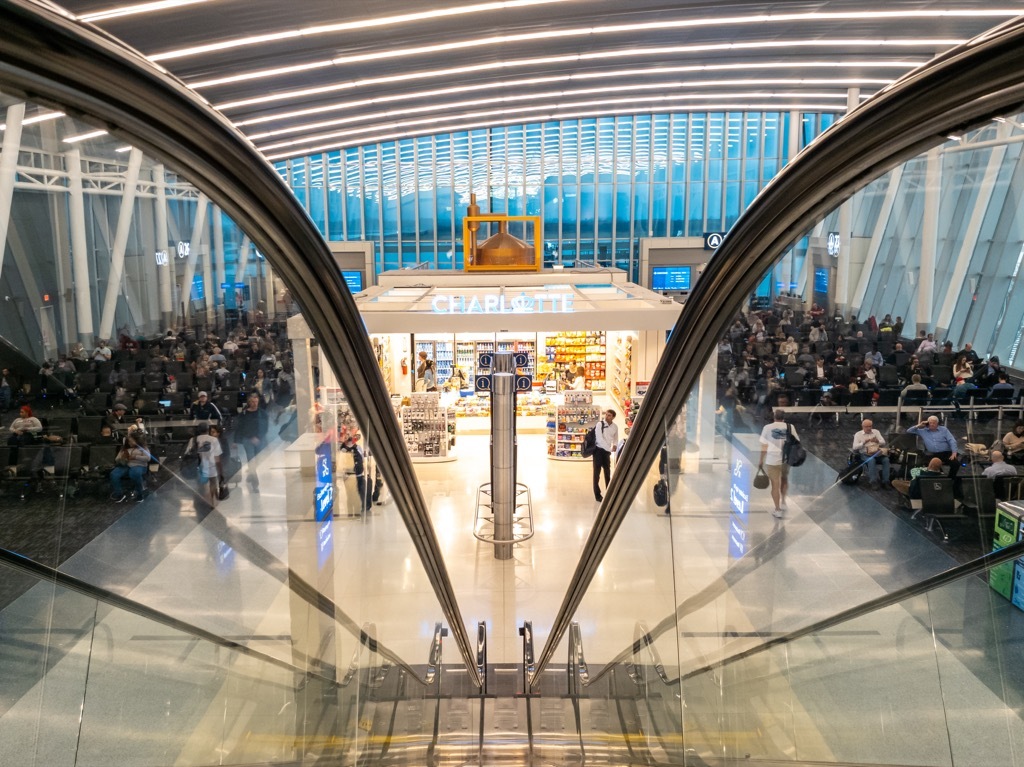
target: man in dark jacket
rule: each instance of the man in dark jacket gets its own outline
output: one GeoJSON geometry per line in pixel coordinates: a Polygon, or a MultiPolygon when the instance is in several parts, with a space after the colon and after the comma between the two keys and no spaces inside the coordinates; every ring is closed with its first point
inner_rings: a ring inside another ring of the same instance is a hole
{"type": "MultiPolygon", "coordinates": [[[[246,405],[234,422],[234,440],[244,451],[248,462],[252,461],[265,445],[269,422],[266,411],[260,406],[259,395],[254,393],[247,396],[246,405]]],[[[258,493],[259,487],[259,479],[255,471],[249,468],[247,480],[251,488],[258,493]]]]}
{"type": "Polygon", "coordinates": [[[190,411],[191,418],[195,420],[214,420],[218,421],[222,420],[222,415],[217,407],[208,397],[208,393],[204,391],[200,391],[191,406],[190,411]]]}

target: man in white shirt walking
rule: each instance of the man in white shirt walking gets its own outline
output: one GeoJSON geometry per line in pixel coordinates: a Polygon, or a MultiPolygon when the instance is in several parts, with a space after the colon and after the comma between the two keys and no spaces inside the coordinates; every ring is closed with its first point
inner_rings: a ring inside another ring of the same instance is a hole
{"type": "Polygon", "coordinates": [[[788,488],[789,465],[783,460],[783,449],[788,435],[791,430],[795,439],[799,439],[795,428],[785,422],[785,415],[783,409],[775,408],[774,413],[774,421],[764,427],[760,436],[761,453],[759,467],[768,475],[771,485],[771,494],[774,505],[773,516],[781,518],[786,508],[786,495],[788,488]]]}
{"type": "Polygon", "coordinates": [[[617,412],[610,409],[604,412],[601,420],[595,427],[595,449],[592,456],[593,462],[593,485],[595,500],[599,502],[603,500],[599,481],[603,469],[605,488],[606,490],[610,480],[610,458],[618,443],[618,429],[614,421],[617,412]]]}

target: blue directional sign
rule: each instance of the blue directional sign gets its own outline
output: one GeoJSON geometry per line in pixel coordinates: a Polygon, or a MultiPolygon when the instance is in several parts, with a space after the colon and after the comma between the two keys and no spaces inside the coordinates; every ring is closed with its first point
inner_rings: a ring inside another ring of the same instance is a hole
{"type": "Polygon", "coordinates": [[[476,391],[490,392],[492,389],[492,379],[490,375],[478,375],[475,376],[474,382],[476,391]]]}
{"type": "Polygon", "coordinates": [[[334,489],[330,440],[325,440],[315,449],[316,463],[316,475],[314,507],[317,530],[318,566],[322,569],[329,560],[333,547],[333,535],[332,522],[334,495],[334,489]]]}

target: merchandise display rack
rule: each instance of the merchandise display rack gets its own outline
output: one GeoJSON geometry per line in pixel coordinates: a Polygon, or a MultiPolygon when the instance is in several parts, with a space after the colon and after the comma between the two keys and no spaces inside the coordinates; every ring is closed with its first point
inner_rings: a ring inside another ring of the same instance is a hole
{"type": "Polygon", "coordinates": [[[632,391],[632,362],[633,340],[631,335],[619,334],[613,343],[608,344],[608,357],[609,367],[608,390],[621,412],[625,414],[629,413],[632,391]]]}
{"type": "Polygon", "coordinates": [[[434,361],[438,387],[448,380],[452,374],[455,355],[452,342],[446,341],[416,341],[414,367],[419,365],[418,352],[426,352],[429,358],[434,361]]]}
{"type": "Polygon", "coordinates": [[[455,431],[455,413],[453,408],[440,406],[440,394],[436,392],[417,392],[409,395],[409,404],[401,407],[401,420],[403,436],[413,462],[441,462],[457,460],[454,453],[455,431]]]}
{"type": "Polygon", "coordinates": [[[566,373],[570,368],[574,371],[581,363],[584,367],[588,390],[602,392],[606,390],[606,334],[602,331],[575,331],[549,334],[546,340],[546,364],[542,366],[541,371],[545,375],[551,371],[560,376],[566,373]]]}
{"type": "Polygon", "coordinates": [[[582,455],[581,450],[586,432],[596,424],[600,414],[600,409],[593,405],[593,393],[589,391],[565,392],[563,404],[548,412],[548,457],[555,460],[583,461],[589,460],[582,455]]]}

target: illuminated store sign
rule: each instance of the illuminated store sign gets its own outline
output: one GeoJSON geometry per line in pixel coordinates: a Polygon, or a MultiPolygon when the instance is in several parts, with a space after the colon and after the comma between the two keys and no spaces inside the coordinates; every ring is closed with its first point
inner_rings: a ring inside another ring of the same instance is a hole
{"type": "Polygon", "coordinates": [[[160,250],[155,252],[155,258],[157,266],[167,266],[169,261],[167,252],[164,250],[160,250]]]}
{"type": "Polygon", "coordinates": [[[827,238],[827,254],[830,256],[837,257],[840,255],[841,247],[841,237],[839,232],[829,232],[827,238]]]}
{"type": "Polygon", "coordinates": [[[432,305],[433,312],[439,314],[528,314],[551,313],[574,313],[574,293],[542,294],[528,295],[521,292],[518,296],[508,297],[498,294],[475,295],[471,297],[438,295],[433,298],[432,305]]]}

